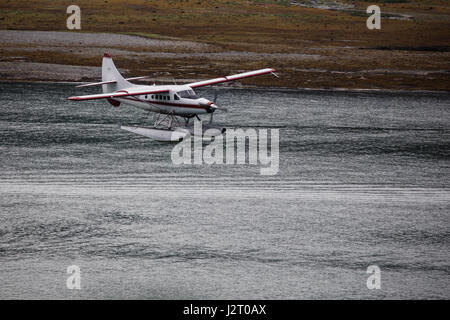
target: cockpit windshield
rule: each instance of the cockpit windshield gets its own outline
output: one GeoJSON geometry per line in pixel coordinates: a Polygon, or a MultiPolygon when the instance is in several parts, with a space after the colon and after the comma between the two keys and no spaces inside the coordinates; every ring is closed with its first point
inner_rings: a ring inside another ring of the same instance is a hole
{"type": "Polygon", "coordinates": [[[197,96],[193,90],[185,90],[181,91],[178,91],[177,94],[180,98],[194,99],[198,99],[200,97],[198,96],[197,96]]]}

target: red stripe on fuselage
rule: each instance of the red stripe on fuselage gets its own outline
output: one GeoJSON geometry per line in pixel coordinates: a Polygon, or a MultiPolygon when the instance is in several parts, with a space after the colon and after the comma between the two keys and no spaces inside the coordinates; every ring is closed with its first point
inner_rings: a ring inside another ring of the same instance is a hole
{"type": "Polygon", "coordinates": [[[144,102],[144,103],[160,105],[176,107],[191,108],[198,108],[206,110],[208,110],[208,108],[197,105],[179,104],[163,102],[158,101],[154,101],[140,100],[136,98],[126,97],[117,97],[120,99],[130,100],[138,102],[144,102]]]}

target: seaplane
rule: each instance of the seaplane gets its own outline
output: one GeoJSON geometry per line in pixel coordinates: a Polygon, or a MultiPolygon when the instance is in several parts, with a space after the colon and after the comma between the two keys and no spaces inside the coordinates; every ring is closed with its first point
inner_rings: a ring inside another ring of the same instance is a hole
{"type": "Polygon", "coordinates": [[[102,62],[102,81],[98,82],[79,85],[76,87],[102,86],[103,93],[98,94],[75,96],[69,97],[68,100],[77,101],[104,99],[114,107],[119,107],[122,103],[136,107],[150,113],[155,113],[154,124],[150,127],[120,126],[121,129],[160,141],[181,141],[186,137],[194,134],[193,125],[190,124],[190,119],[195,118],[201,121],[199,116],[209,114],[209,124],[202,125],[203,131],[213,132],[217,135],[225,133],[226,129],[213,125],[213,114],[217,111],[227,112],[227,108],[219,107],[216,103],[217,93],[212,101],[197,95],[194,90],[196,88],[214,85],[260,75],[271,74],[277,76],[274,69],[269,68],[251,71],[208,80],[179,85],[139,85],[131,83],[130,81],[148,78],[148,76],[128,78],[124,78],[117,69],[110,55],[105,52],[102,62]]]}

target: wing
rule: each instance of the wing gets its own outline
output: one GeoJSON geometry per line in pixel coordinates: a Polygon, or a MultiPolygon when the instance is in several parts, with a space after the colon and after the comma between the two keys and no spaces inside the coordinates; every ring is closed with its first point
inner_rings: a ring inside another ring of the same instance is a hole
{"type": "Polygon", "coordinates": [[[68,100],[80,101],[87,100],[101,99],[110,98],[115,98],[127,96],[141,95],[159,93],[165,93],[170,91],[167,89],[160,89],[150,90],[146,89],[148,90],[132,90],[134,91],[120,90],[115,92],[109,93],[98,94],[90,95],[77,96],[69,97],[68,100]]]}
{"type": "Polygon", "coordinates": [[[271,68],[266,68],[268,69],[263,69],[242,73],[228,76],[224,77],[218,78],[186,84],[192,88],[194,88],[211,85],[226,82],[237,80],[244,78],[262,75],[275,72],[275,70],[271,68]]]}

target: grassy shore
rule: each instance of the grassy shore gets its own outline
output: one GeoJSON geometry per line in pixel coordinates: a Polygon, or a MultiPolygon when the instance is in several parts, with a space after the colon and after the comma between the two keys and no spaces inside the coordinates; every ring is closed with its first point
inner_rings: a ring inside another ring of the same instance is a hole
{"type": "MultiPolygon", "coordinates": [[[[448,1],[378,0],[369,2],[355,1],[327,1],[339,4],[332,11],[299,5],[310,1],[277,1],[273,0],[237,1],[198,1],[93,0],[87,1],[5,0],[0,3],[0,30],[37,30],[74,32],[66,30],[66,7],[72,3],[81,7],[83,33],[101,32],[126,34],[161,41],[188,41],[204,45],[199,47],[173,46],[142,46],[125,43],[111,46],[99,45],[104,50],[115,49],[123,51],[115,56],[116,63],[133,75],[151,74],[162,76],[169,70],[172,77],[186,79],[186,69],[191,77],[206,78],[257,68],[275,67],[282,78],[261,77],[245,80],[245,84],[298,88],[343,88],[429,90],[450,90],[450,5],[448,1]],[[380,30],[370,30],[366,28],[366,6],[376,3],[380,6],[383,16],[380,30]],[[196,51],[212,55],[195,55],[196,51]],[[248,53],[235,56],[235,52],[248,53]],[[145,55],[150,52],[162,54],[145,55]]],[[[18,56],[24,61],[85,66],[99,66],[100,60],[96,52],[91,50],[78,50],[84,47],[83,43],[74,43],[72,52],[66,49],[70,44],[62,46],[23,42],[12,45],[0,45],[1,61],[14,63],[18,56]]],[[[8,73],[2,73],[2,77],[8,79],[8,73]]]]}

